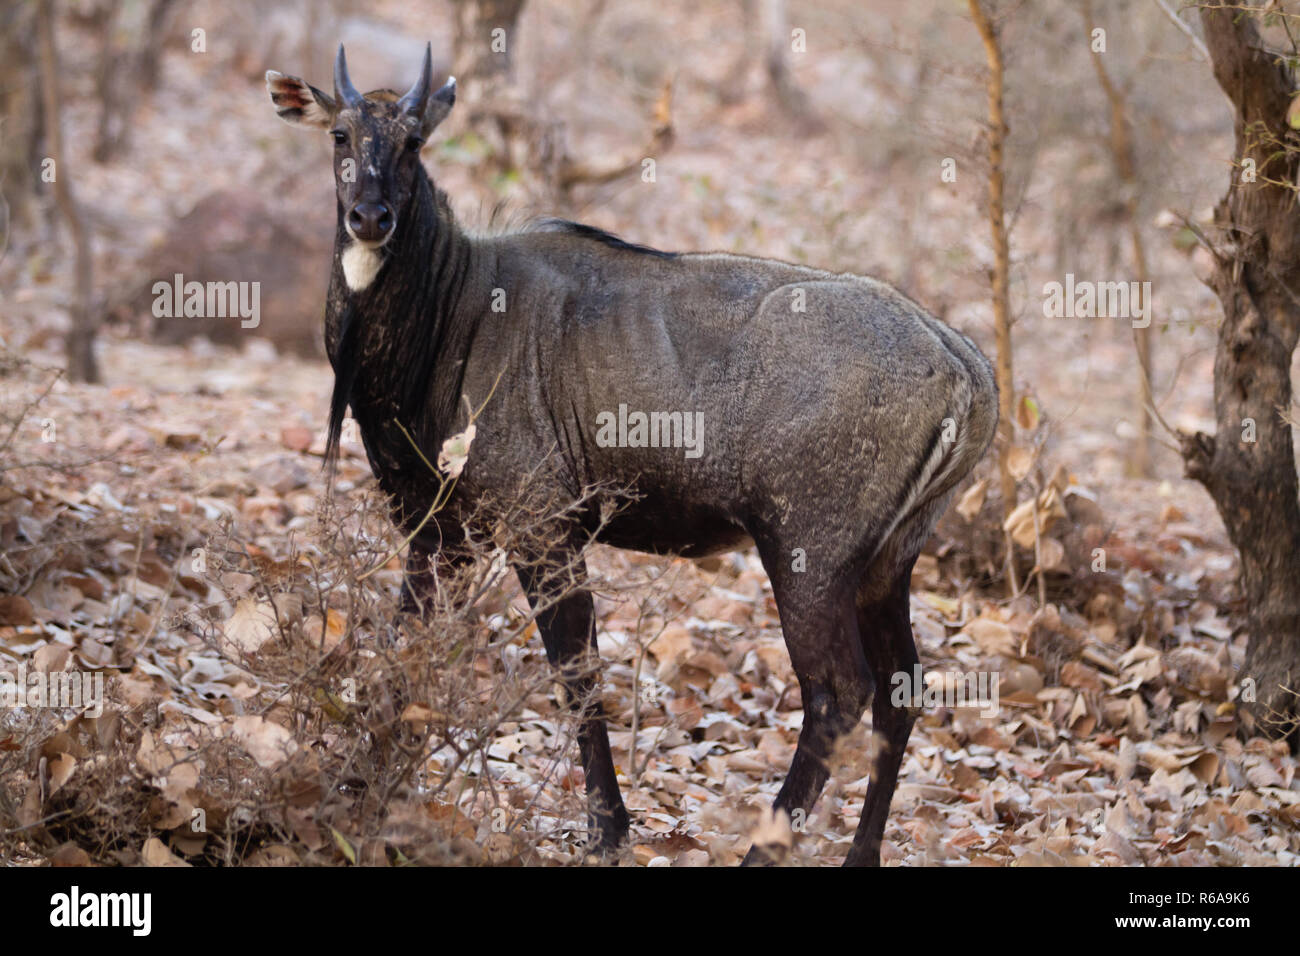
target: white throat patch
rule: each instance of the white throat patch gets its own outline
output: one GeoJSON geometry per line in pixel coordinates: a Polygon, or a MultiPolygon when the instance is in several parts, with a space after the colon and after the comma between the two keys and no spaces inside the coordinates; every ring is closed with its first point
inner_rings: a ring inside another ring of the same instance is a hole
{"type": "Polygon", "coordinates": [[[355,241],[342,252],[341,260],[345,281],[350,290],[359,291],[368,287],[374,280],[384,261],[377,251],[355,241]]]}

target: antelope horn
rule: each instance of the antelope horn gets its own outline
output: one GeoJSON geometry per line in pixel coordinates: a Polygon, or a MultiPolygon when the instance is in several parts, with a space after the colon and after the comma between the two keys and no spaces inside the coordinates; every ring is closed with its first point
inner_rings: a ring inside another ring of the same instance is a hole
{"type": "Polygon", "coordinates": [[[418,116],[422,115],[426,107],[431,85],[432,68],[431,55],[431,43],[428,43],[420,77],[410,89],[401,97],[397,103],[399,111],[418,116]]]}
{"type": "Polygon", "coordinates": [[[340,44],[336,58],[334,72],[334,81],[335,97],[342,107],[354,108],[359,106],[363,98],[353,85],[348,75],[343,45],[340,44]]]}

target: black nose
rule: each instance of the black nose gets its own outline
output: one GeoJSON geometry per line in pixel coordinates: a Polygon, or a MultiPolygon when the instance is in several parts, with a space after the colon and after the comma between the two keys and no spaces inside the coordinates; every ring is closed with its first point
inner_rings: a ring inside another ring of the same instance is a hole
{"type": "Polygon", "coordinates": [[[348,214],[348,226],[357,239],[369,242],[380,241],[386,238],[395,225],[389,208],[383,203],[364,202],[355,204],[348,214]]]}

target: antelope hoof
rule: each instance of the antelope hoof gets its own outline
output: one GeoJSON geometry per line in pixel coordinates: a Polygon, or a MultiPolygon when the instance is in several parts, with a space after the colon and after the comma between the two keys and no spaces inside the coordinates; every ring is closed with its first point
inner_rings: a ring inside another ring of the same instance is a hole
{"type": "Polygon", "coordinates": [[[620,806],[612,813],[591,814],[588,820],[589,835],[588,852],[597,856],[604,860],[610,860],[615,856],[626,839],[630,829],[630,817],[625,808],[620,806]]]}

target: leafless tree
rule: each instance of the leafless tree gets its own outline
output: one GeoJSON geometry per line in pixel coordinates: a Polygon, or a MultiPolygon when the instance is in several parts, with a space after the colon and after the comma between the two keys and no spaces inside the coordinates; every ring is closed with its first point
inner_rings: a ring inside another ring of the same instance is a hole
{"type": "Polygon", "coordinates": [[[1286,118],[1296,90],[1296,78],[1288,61],[1295,56],[1266,48],[1258,15],[1219,0],[1210,0],[1201,6],[1200,18],[1215,77],[1233,106],[1236,162],[1227,192],[1214,211],[1217,235],[1208,239],[1216,264],[1208,280],[1223,308],[1214,369],[1216,433],[1182,436],[1182,450],[1187,475],[1201,482],[1212,496],[1240,558],[1248,647],[1242,678],[1253,682],[1257,700],[1252,704],[1243,684],[1245,709],[1268,733],[1292,736],[1300,722],[1300,505],[1293,433],[1291,362],[1300,334],[1300,212],[1295,201],[1300,148],[1286,118]]]}
{"type": "Polygon", "coordinates": [[[75,289],[71,312],[72,321],[66,340],[66,353],[69,377],[74,381],[99,382],[100,376],[94,350],[97,320],[93,302],[94,275],[90,240],[85,219],[73,192],[64,151],[61,127],[60,69],[55,39],[55,0],[40,0],[37,17],[39,58],[47,147],[54,171],[53,186],[56,202],[73,244],[75,289]]]}

